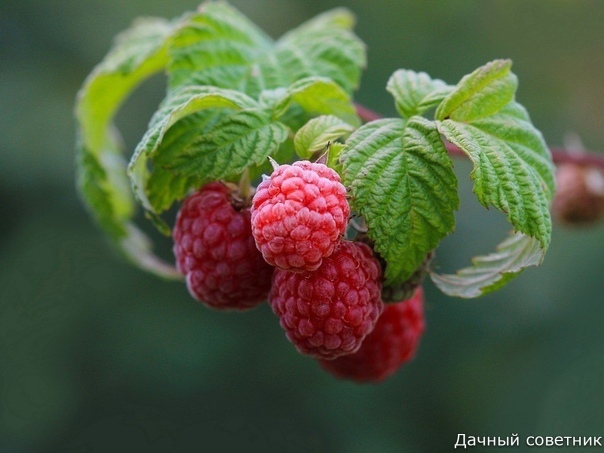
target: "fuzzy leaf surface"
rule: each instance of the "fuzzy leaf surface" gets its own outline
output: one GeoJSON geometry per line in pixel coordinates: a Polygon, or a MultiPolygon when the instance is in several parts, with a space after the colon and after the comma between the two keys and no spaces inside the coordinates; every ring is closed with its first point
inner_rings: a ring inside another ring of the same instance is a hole
{"type": "Polygon", "coordinates": [[[394,72],[387,83],[387,89],[394,97],[397,110],[402,117],[408,119],[415,115],[421,115],[426,111],[440,104],[445,97],[449,94],[452,89],[444,82],[437,79],[432,79],[427,73],[401,69],[394,72]]]}
{"type": "Polygon", "coordinates": [[[303,159],[308,159],[315,153],[324,149],[327,143],[348,135],[353,132],[355,127],[332,115],[328,115],[311,119],[306,125],[299,129],[294,138],[294,144],[297,154],[303,159]]]}
{"type": "Polygon", "coordinates": [[[349,92],[358,86],[361,70],[365,64],[365,51],[363,43],[351,32],[355,19],[346,9],[336,9],[320,15],[291,31],[275,42],[235,9],[224,2],[206,2],[175,35],[170,49],[169,84],[171,90],[187,84],[210,85],[242,91],[256,98],[262,90],[286,87],[303,78],[314,76],[329,77],[349,92]]]}
{"type": "Polygon", "coordinates": [[[285,72],[286,81],[290,84],[304,77],[319,76],[327,77],[333,80],[349,94],[358,87],[361,71],[366,66],[365,46],[352,31],[355,24],[355,17],[346,8],[337,8],[319,15],[284,35],[276,44],[274,52],[276,59],[285,72]]]}
{"type": "Polygon", "coordinates": [[[256,93],[262,82],[262,75],[257,68],[256,61],[273,47],[273,41],[244,15],[225,2],[204,2],[196,13],[191,15],[185,24],[175,33],[170,46],[169,85],[170,90],[187,85],[208,85],[242,91],[256,93]]]}
{"type": "MultiPolygon", "coordinates": [[[[210,109],[202,110],[182,118],[167,130],[156,152],[159,157],[166,151],[175,154],[179,148],[183,151],[193,146],[200,135],[208,132],[211,128],[225,113],[227,109],[210,109]]],[[[169,170],[153,162],[153,167],[146,182],[146,192],[150,203],[156,212],[161,212],[169,208],[175,200],[183,199],[193,187],[198,186],[195,178],[189,178],[169,170]]]]}
{"type": "Polygon", "coordinates": [[[513,101],[495,114],[468,123],[446,120],[437,123],[439,130],[447,139],[465,152],[471,160],[474,166],[470,176],[474,183],[474,192],[481,204],[486,207],[492,205],[506,214],[508,219],[516,230],[537,239],[545,251],[549,245],[552,227],[549,209],[549,205],[554,193],[554,168],[549,151],[540,133],[532,124],[524,108],[513,101]]]}
{"type": "Polygon", "coordinates": [[[354,106],[348,94],[336,83],[330,79],[322,77],[312,77],[296,81],[284,91],[281,97],[273,108],[273,117],[279,118],[286,114],[290,109],[297,107],[310,117],[324,115],[330,115],[335,116],[355,127],[360,123],[354,106]]]}
{"type": "MultiPolygon", "coordinates": [[[[186,147],[182,147],[177,141],[172,141],[168,146],[164,146],[153,160],[156,172],[158,167],[162,169],[161,175],[169,174],[168,187],[176,186],[177,190],[174,194],[166,190],[165,181],[158,181],[154,178],[150,179],[148,186],[152,201],[164,201],[153,205],[155,210],[160,211],[169,207],[174,200],[182,196],[178,185],[186,180],[187,188],[198,187],[209,181],[231,178],[236,175],[241,175],[246,168],[264,163],[269,155],[276,155],[280,146],[288,138],[288,129],[281,123],[272,121],[265,111],[253,108],[249,108],[223,115],[207,133],[199,135],[186,147]]],[[[199,126],[186,122],[179,122],[169,131],[176,137],[190,130],[197,131],[199,126]]]]}
{"type": "Polygon", "coordinates": [[[541,265],[544,253],[538,240],[520,233],[513,233],[496,248],[496,252],[488,255],[473,258],[471,266],[461,269],[455,274],[443,274],[431,273],[431,278],[438,288],[446,294],[452,296],[464,298],[475,298],[495,291],[504,286],[512,279],[518,275],[527,267],[541,265]]]}
{"type": "Polygon", "coordinates": [[[454,211],[458,208],[457,183],[450,159],[434,123],[416,115],[408,121],[400,119],[385,119],[367,123],[357,130],[346,142],[347,146],[340,157],[345,185],[351,189],[354,201],[353,208],[364,217],[370,237],[375,241],[375,249],[387,262],[385,273],[386,284],[403,283],[421,265],[427,253],[434,249],[440,240],[454,229],[454,211]]]}
{"type": "Polygon", "coordinates": [[[164,277],[171,278],[179,277],[176,269],[160,260],[152,253],[150,242],[132,221],[135,206],[128,181],[119,133],[113,125],[113,118],[122,103],[133,90],[148,77],[167,66],[167,41],[177,24],[158,19],[149,19],[136,21],[133,27],[118,36],[113,47],[104,59],[88,77],[78,95],[76,107],[76,117],[78,122],[77,177],[79,192],[97,222],[118,245],[123,253],[138,266],[164,277]]]}
{"type": "Polygon", "coordinates": [[[517,78],[511,71],[512,64],[510,60],[495,60],[479,68],[472,73],[462,78],[455,88],[443,101],[436,110],[436,119],[441,120],[450,119],[454,121],[468,122],[488,116],[497,112],[513,100],[518,84],[517,78]]]}
{"type": "MultiPolygon", "coordinates": [[[[258,107],[257,102],[241,92],[206,86],[185,86],[167,97],[152,118],[148,130],[137,147],[130,163],[128,171],[137,197],[149,213],[157,212],[147,196],[146,190],[149,177],[148,159],[155,160],[156,156],[168,154],[173,158],[192,152],[186,147],[178,146],[178,137],[199,131],[198,124],[188,121],[181,124],[174,135],[170,146],[160,154],[158,150],[168,130],[184,118],[201,111],[209,109],[248,110],[252,111],[258,107]]],[[[165,194],[160,203],[160,207],[165,207],[167,199],[173,199],[182,194],[177,182],[172,182],[165,187],[152,190],[171,190],[175,192],[165,194]]],[[[229,171],[233,168],[218,169],[209,163],[207,167],[208,174],[199,175],[201,179],[209,177],[213,173],[229,171]]],[[[159,183],[166,183],[165,179],[159,178],[159,183]]],[[[236,141],[236,134],[231,138],[236,141]]],[[[251,155],[254,150],[247,150],[251,155]]],[[[154,184],[158,184],[158,180],[154,180],[154,184]]]]}

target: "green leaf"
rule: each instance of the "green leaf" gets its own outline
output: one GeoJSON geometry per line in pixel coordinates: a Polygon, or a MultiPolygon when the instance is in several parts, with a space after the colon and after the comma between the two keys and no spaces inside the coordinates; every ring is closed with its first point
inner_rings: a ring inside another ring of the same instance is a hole
{"type": "Polygon", "coordinates": [[[438,120],[450,119],[455,121],[470,122],[494,114],[514,99],[514,95],[517,88],[517,78],[511,71],[511,60],[494,60],[461,79],[454,91],[449,94],[438,107],[435,115],[438,120]]]}
{"type": "MultiPolygon", "coordinates": [[[[156,169],[161,168],[162,179],[153,178],[149,180],[148,189],[154,210],[160,211],[169,207],[173,201],[182,195],[182,181],[186,181],[187,189],[200,186],[209,181],[225,179],[242,174],[244,170],[252,165],[259,165],[265,162],[268,156],[276,154],[280,146],[288,137],[288,130],[283,124],[271,121],[270,117],[262,110],[251,108],[230,113],[222,117],[207,133],[199,135],[188,147],[181,147],[177,142],[173,142],[156,153],[153,163],[156,169]],[[167,174],[171,175],[166,182],[167,174]]],[[[179,122],[170,131],[177,137],[191,129],[198,130],[195,124],[179,122]]]]}
{"type": "Polygon", "coordinates": [[[325,148],[327,143],[348,135],[356,129],[353,126],[332,115],[327,115],[311,119],[306,125],[299,129],[294,138],[294,144],[297,154],[303,159],[308,159],[315,153],[325,148]]]}
{"type": "MultiPolygon", "coordinates": [[[[287,140],[282,143],[277,152],[271,153],[271,157],[278,163],[286,163],[296,161],[296,155],[292,140],[287,140]]],[[[263,175],[270,175],[274,170],[272,163],[267,159],[263,164],[253,167],[249,167],[248,170],[250,180],[253,181],[259,178],[263,175]]]]}
{"type": "Polygon", "coordinates": [[[175,34],[170,46],[169,87],[172,91],[184,85],[208,85],[242,91],[255,95],[260,91],[263,84],[263,75],[258,68],[257,61],[273,47],[273,42],[266,34],[236,9],[224,2],[205,2],[175,34]]]}
{"type": "Polygon", "coordinates": [[[108,135],[107,139],[108,145],[102,154],[96,154],[78,144],[77,169],[78,188],[83,200],[99,225],[113,238],[117,239],[127,234],[126,226],[127,220],[133,211],[133,204],[131,199],[122,195],[129,194],[129,186],[125,185],[125,190],[118,189],[123,186],[121,178],[114,176],[112,182],[109,175],[120,175],[120,166],[125,166],[125,162],[120,163],[118,138],[114,132],[112,137],[108,135]],[[106,162],[101,162],[102,158],[106,162]]]}
{"type": "MultiPolygon", "coordinates": [[[[167,130],[155,154],[162,155],[164,151],[174,154],[176,149],[184,150],[192,147],[200,135],[207,133],[220,118],[225,115],[228,109],[207,109],[192,114],[181,119],[167,130]]],[[[146,190],[149,201],[156,212],[161,212],[169,208],[175,200],[183,199],[191,189],[199,186],[195,178],[189,178],[164,168],[159,165],[154,165],[146,183],[146,190]]]]}
{"type": "Polygon", "coordinates": [[[150,243],[132,222],[134,203],[129,187],[119,134],[112,123],[114,115],[128,95],[144,80],[167,65],[167,41],[178,22],[171,23],[163,20],[151,18],[135,22],[132,28],[118,36],[112,49],[88,77],[78,95],[76,106],[76,118],[78,122],[77,167],[78,187],[84,201],[99,225],[114,239],[124,254],[140,267],[164,277],[173,278],[180,276],[175,268],[164,263],[151,253],[150,243]]]}
{"type": "MultiPolygon", "coordinates": [[[[206,86],[186,86],[168,95],[151,120],[148,130],[134,152],[128,171],[136,196],[150,214],[157,212],[155,208],[151,203],[145,191],[149,178],[148,158],[154,159],[167,131],[180,120],[194,113],[207,109],[257,109],[258,103],[241,92],[206,86]]],[[[181,146],[173,146],[167,149],[177,150],[186,153],[187,149],[183,150],[181,146]]],[[[190,128],[196,129],[196,124],[185,123],[190,128]]],[[[175,197],[182,194],[182,190],[175,190],[175,197]]],[[[165,206],[166,201],[164,200],[161,207],[165,206]]],[[[200,175],[201,179],[208,175],[200,175]]]]}
{"type": "Polygon", "coordinates": [[[329,145],[327,160],[327,166],[335,170],[339,174],[343,173],[343,169],[341,164],[340,157],[342,153],[347,147],[345,144],[338,142],[334,142],[329,145]]]}
{"type": "Polygon", "coordinates": [[[331,78],[349,93],[358,87],[361,71],[365,66],[366,62],[364,45],[351,31],[355,23],[354,17],[347,9],[339,8],[320,15],[286,34],[278,41],[274,53],[277,61],[285,73],[288,84],[292,83],[304,77],[319,76],[331,78]]]}
{"type": "Polygon", "coordinates": [[[447,295],[465,298],[475,298],[492,292],[502,287],[519,274],[528,266],[537,266],[541,264],[545,252],[537,240],[521,233],[512,234],[497,247],[496,252],[485,256],[476,257],[472,259],[472,266],[460,270],[454,275],[442,275],[431,272],[431,277],[434,283],[447,295]]]}
{"type": "Polygon", "coordinates": [[[554,192],[554,168],[549,151],[539,131],[533,126],[525,109],[514,100],[518,80],[511,71],[511,62],[507,60],[497,60],[482,67],[462,79],[453,92],[448,95],[438,107],[436,113],[438,129],[444,137],[468,155],[474,165],[470,177],[474,182],[474,192],[481,204],[488,208],[490,204],[506,214],[508,220],[514,227],[514,235],[499,246],[496,253],[473,259],[473,266],[460,271],[455,275],[433,275],[433,280],[447,294],[463,297],[476,297],[502,287],[526,266],[540,264],[550,242],[552,228],[549,208],[554,192]]]}
{"type": "Polygon", "coordinates": [[[430,76],[423,72],[417,72],[401,69],[394,72],[387,83],[387,89],[394,97],[397,110],[402,117],[408,119],[415,115],[420,115],[441,103],[444,98],[451,92],[452,88],[442,81],[437,79],[431,79],[430,76]]]}
{"type": "Polygon", "coordinates": [[[148,77],[164,68],[167,63],[167,40],[176,25],[162,19],[149,18],[136,21],[132,28],[117,36],[114,46],[102,61],[88,77],[78,95],[76,114],[79,121],[84,145],[98,152],[107,140],[108,128],[116,111],[135,87],[148,77]]]}
{"type": "Polygon", "coordinates": [[[498,113],[485,118],[467,123],[446,120],[437,123],[439,131],[451,142],[464,151],[470,158],[474,166],[471,177],[474,182],[474,192],[481,204],[487,207],[491,204],[506,214],[508,219],[517,231],[538,239],[543,249],[548,249],[551,233],[551,222],[549,207],[554,191],[554,168],[549,151],[539,131],[535,129],[523,107],[513,101],[498,113]]]}
{"type": "Polygon", "coordinates": [[[273,113],[273,118],[279,118],[285,114],[292,107],[300,107],[308,116],[333,115],[350,124],[356,126],[360,123],[354,106],[349,96],[340,86],[330,79],[321,77],[312,77],[297,81],[287,88],[282,97],[275,105],[273,113]]]}
{"type": "Polygon", "coordinates": [[[428,252],[435,248],[439,241],[454,229],[454,213],[459,203],[456,189],[457,181],[452,170],[452,164],[434,123],[416,115],[406,122],[400,119],[385,119],[367,123],[356,131],[347,141],[347,147],[341,155],[344,184],[352,190],[354,209],[364,217],[368,227],[368,233],[375,242],[375,248],[387,262],[385,273],[386,284],[402,283],[420,266],[428,252]]]}
{"type": "Polygon", "coordinates": [[[184,85],[209,85],[243,91],[255,98],[264,90],[286,87],[303,78],[314,76],[330,77],[349,92],[358,86],[361,70],[365,63],[365,46],[351,31],[354,21],[352,15],[344,9],[338,9],[322,14],[288,33],[275,43],[239,12],[224,2],[208,2],[176,33],[170,49],[169,84],[171,90],[184,85]]]}

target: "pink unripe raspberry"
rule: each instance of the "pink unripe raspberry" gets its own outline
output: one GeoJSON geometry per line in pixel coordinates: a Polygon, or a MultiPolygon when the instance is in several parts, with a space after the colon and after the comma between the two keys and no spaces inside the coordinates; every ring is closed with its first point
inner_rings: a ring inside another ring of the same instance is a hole
{"type": "Polygon", "coordinates": [[[373,329],[383,306],[380,296],[381,288],[381,273],[379,264],[373,256],[371,249],[365,244],[342,241],[331,256],[324,259],[321,265],[315,272],[295,273],[276,269],[269,300],[275,314],[280,317],[280,323],[286,332],[287,337],[301,353],[324,359],[331,359],[354,352],[360,347],[363,340],[373,329]]]}
{"type": "Polygon", "coordinates": [[[252,232],[258,248],[268,263],[284,270],[295,271],[314,271],[320,266],[323,258],[330,256],[346,229],[350,210],[346,195],[346,190],[336,172],[325,165],[306,161],[298,161],[291,165],[282,165],[276,168],[269,178],[260,183],[252,202],[252,232]]]}
{"type": "Polygon", "coordinates": [[[173,250],[176,257],[178,269],[186,276],[188,290],[193,297],[213,308],[227,310],[232,309],[241,310],[254,307],[267,298],[270,287],[273,269],[266,263],[257,249],[251,234],[250,213],[249,208],[236,209],[231,202],[231,190],[221,183],[215,182],[206,185],[185,200],[179,210],[173,232],[174,244],[173,250]]]}
{"type": "Polygon", "coordinates": [[[339,378],[353,380],[359,382],[380,382],[393,374],[405,363],[412,359],[416,351],[425,326],[423,304],[424,297],[422,288],[420,286],[411,298],[405,301],[386,305],[376,324],[375,328],[365,339],[360,348],[356,353],[338,358],[334,360],[321,360],[320,363],[323,368],[339,378]]]}

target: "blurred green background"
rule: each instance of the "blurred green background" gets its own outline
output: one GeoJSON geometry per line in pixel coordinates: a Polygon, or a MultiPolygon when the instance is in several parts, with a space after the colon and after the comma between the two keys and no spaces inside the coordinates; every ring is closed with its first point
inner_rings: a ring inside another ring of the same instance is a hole
{"type": "MultiPolygon", "coordinates": [[[[196,0],[163,1],[155,0],[2,0],[0,10],[0,452],[56,451],[79,452],[137,451],[156,452],[206,451],[435,452],[452,450],[458,434],[505,437],[519,432],[523,451],[525,436],[604,436],[604,279],[604,225],[589,229],[565,229],[556,224],[550,249],[542,268],[531,269],[498,293],[471,302],[444,297],[427,282],[427,331],[415,361],[381,386],[362,386],[334,380],[309,359],[295,353],[267,305],[245,314],[219,314],[193,302],[182,284],[164,282],[123,263],[89,219],[74,190],[74,99],[81,82],[110,47],[113,36],[139,15],[176,16],[197,6],[196,0]]],[[[451,83],[493,58],[511,57],[520,80],[519,97],[550,144],[561,144],[569,131],[580,135],[588,149],[604,149],[604,3],[600,0],[467,0],[463,2],[380,0],[365,1],[241,0],[232,2],[274,37],[318,13],[334,6],[349,6],[359,17],[357,32],[367,44],[369,63],[357,99],[372,108],[393,116],[395,107],[383,86],[395,68],[422,70],[451,83]]],[[[455,161],[463,192],[456,233],[444,241],[437,253],[437,267],[448,272],[466,264],[471,255],[490,251],[509,229],[499,214],[482,209],[472,198],[468,163],[455,161]]],[[[163,79],[157,76],[139,89],[118,116],[128,149],[134,148],[163,93],[163,79]]]]}

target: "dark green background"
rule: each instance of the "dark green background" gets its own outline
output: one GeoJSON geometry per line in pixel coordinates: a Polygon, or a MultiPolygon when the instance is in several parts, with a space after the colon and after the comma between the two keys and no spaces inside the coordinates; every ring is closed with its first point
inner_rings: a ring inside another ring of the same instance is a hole
{"type": "MultiPolygon", "coordinates": [[[[450,451],[459,433],[505,437],[518,432],[522,442],[529,435],[604,435],[604,283],[604,226],[577,230],[555,226],[551,247],[542,268],[531,269],[499,293],[471,302],[445,297],[427,283],[427,330],[416,359],[389,381],[377,386],[362,386],[334,380],[309,359],[298,355],[287,341],[268,305],[244,314],[215,313],[192,301],[182,284],[164,282],[133,268],[118,258],[89,219],[74,190],[74,97],[82,81],[109,48],[113,36],[139,15],[177,16],[196,7],[196,1],[123,0],[1,1],[0,12],[0,452],[49,451],[88,452],[133,451],[158,452],[207,451],[422,452],[450,451]]],[[[333,6],[346,5],[359,15],[358,33],[368,45],[368,65],[357,100],[387,114],[394,114],[393,102],[383,88],[388,77],[398,67],[422,70],[453,83],[464,74],[494,58],[511,57],[520,80],[519,97],[550,144],[561,144],[569,131],[579,133],[588,149],[604,149],[604,3],[600,0],[550,1],[368,1],[239,0],[233,3],[274,36],[333,6]]],[[[466,263],[471,255],[490,251],[508,229],[500,214],[482,209],[472,198],[468,163],[455,161],[463,196],[457,230],[438,250],[437,265],[448,272],[466,263]]],[[[117,118],[129,149],[133,148],[162,95],[163,81],[159,76],[141,87],[117,118]]]]}

